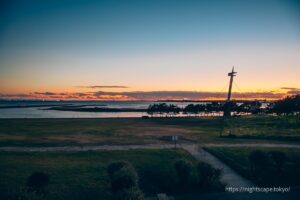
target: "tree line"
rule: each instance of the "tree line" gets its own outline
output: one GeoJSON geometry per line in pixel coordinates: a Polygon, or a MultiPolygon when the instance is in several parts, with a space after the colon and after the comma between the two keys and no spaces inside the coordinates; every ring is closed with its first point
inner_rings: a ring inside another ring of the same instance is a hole
{"type": "Polygon", "coordinates": [[[190,104],[184,107],[180,107],[174,104],[168,104],[164,103],[152,104],[148,106],[147,113],[152,117],[156,116],[165,117],[170,117],[175,116],[179,114],[183,114],[189,116],[209,115],[213,115],[222,116],[224,109],[228,106],[230,106],[230,110],[236,115],[257,114],[265,114],[288,115],[300,115],[300,94],[297,95],[289,96],[281,100],[276,101],[268,104],[264,107],[262,107],[262,103],[256,100],[247,102],[239,103],[232,101],[228,103],[215,102],[203,104],[190,104]]]}

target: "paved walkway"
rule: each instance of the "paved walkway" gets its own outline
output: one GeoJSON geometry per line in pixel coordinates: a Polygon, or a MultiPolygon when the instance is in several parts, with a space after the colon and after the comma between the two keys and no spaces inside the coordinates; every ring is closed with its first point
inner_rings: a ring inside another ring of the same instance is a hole
{"type": "Polygon", "coordinates": [[[90,151],[107,150],[111,151],[112,150],[120,150],[141,149],[163,149],[174,148],[174,145],[168,144],[148,144],[144,145],[98,145],[76,146],[72,146],[52,147],[0,147],[0,151],[19,152],[62,152],[60,151],[67,152],[79,152],[90,151]]]}
{"type": "Polygon", "coordinates": [[[236,144],[216,143],[208,143],[200,146],[207,147],[257,147],[272,148],[276,147],[283,148],[295,148],[300,149],[300,144],[291,144],[273,143],[240,143],[236,144]]]}
{"type": "Polygon", "coordinates": [[[222,170],[221,181],[227,185],[227,186],[236,187],[249,187],[254,186],[254,184],[242,177],[233,170],[228,166],[222,162],[217,158],[211,154],[195,145],[183,145],[182,148],[189,152],[192,155],[198,160],[201,161],[208,163],[215,168],[220,169],[222,170]]]}
{"type": "MultiPolygon", "coordinates": [[[[108,150],[118,150],[141,149],[155,149],[172,148],[175,146],[172,144],[163,144],[159,143],[157,144],[134,145],[96,145],[76,146],[72,146],[50,147],[20,147],[16,146],[6,147],[0,147],[0,151],[23,152],[41,152],[70,151],[85,151],[108,150]]],[[[261,147],[270,148],[274,147],[289,148],[295,148],[300,149],[300,143],[299,145],[295,144],[282,144],[260,143],[244,143],[236,144],[208,143],[206,144],[200,144],[197,146],[204,147],[261,147]]],[[[194,146],[196,145],[190,144],[180,144],[181,147],[190,146],[194,146]]]]}

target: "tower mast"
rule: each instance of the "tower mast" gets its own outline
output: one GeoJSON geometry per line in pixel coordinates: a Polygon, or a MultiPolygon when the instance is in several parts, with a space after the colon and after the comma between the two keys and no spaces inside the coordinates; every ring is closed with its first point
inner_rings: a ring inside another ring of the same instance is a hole
{"type": "Polygon", "coordinates": [[[230,76],[229,90],[228,91],[227,100],[225,104],[224,105],[224,117],[230,117],[231,115],[231,101],[230,103],[231,99],[232,88],[233,80],[234,76],[236,76],[237,72],[234,71],[234,67],[233,67],[231,72],[227,74],[229,75],[227,76],[230,76]]]}
{"type": "Polygon", "coordinates": [[[232,72],[228,73],[228,76],[230,76],[230,81],[228,93],[227,98],[227,102],[230,102],[232,89],[233,79],[234,75],[235,77],[237,72],[234,72],[234,67],[233,65],[232,72]]]}

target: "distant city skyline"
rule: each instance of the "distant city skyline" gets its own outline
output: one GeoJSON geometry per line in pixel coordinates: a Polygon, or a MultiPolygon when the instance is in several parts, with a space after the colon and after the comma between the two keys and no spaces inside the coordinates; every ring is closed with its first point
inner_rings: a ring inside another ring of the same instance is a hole
{"type": "Polygon", "coordinates": [[[270,99],[277,99],[288,95],[300,93],[300,3],[296,0],[256,0],[252,1],[222,0],[203,1],[191,0],[134,0],[122,1],[70,0],[37,1],[5,0],[0,2],[0,99],[92,100],[147,100],[170,99],[213,99],[226,98],[228,79],[227,74],[234,65],[238,74],[235,81],[233,98],[270,99]]]}

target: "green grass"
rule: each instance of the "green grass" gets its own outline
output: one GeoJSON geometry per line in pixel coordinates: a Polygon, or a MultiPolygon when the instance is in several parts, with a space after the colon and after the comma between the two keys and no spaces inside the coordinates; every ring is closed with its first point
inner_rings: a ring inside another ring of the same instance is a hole
{"type": "Polygon", "coordinates": [[[268,140],[291,141],[295,141],[300,142],[300,116],[246,116],[248,117],[233,118],[224,122],[225,130],[231,129],[232,133],[236,135],[239,139],[261,139],[268,140]]]}
{"type": "Polygon", "coordinates": [[[159,141],[161,137],[165,136],[178,135],[189,139],[196,140],[200,139],[204,141],[210,140],[218,136],[218,129],[214,120],[185,118],[187,119],[165,119],[167,118],[157,119],[124,118],[122,119],[0,119],[0,146],[51,146],[74,145],[99,144],[140,144],[151,143],[159,141]]]}
{"type": "Polygon", "coordinates": [[[109,179],[106,170],[108,163],[117,160],[127,160],[132,163],[137,170],[140,178],[140,188],[147,194],[152,194],[162,192],[172,193],[172,185],[176,182],[175,177],[175,173],[173,165],[177,159],[186,159],[195,162],[194,158],[183,150],[130,150],[126,151],[110,151],[88,152],[66,153],[22,153],[0,152],[0,199],[6,199],[8,194],[12,197],[17,195],[20,188],[25,185],[27,177],[33,172],[40,171],[47,172],[50,176],[50,184],[48,188],[48,192],[47,199],[110,199],[111,195],[110,190],[109,179]]]}
{"type": "MultiPolygon", "coordinates": [[[[283,174],[279,181],[281,185],[294,186],[300,186],[300,149],[282,148],[264,148],[242,147],[214,147],[212,148],[204,148],[208,151],[217,157],[232,168],[245,177],[260,185],[270,185],[270,180],[264,180],[260,183],[253,175],[251,172],[251,164],[248,158],[251,152],[255,150],[260,150],[268,153],[272,151],[277,151],[284,152],[287,157],[287,161],[284,166],[283,170],[283,174]]],[[[270,175],[274,177],[280,176],[276,173],[270,175]]],[[[265,171],[264,173],[272,173],[269,171],[265,171]]]]}
{"type": "Polygon", "coordinates": [[[131,118],[105,119],[7,119],[0,119],[0,146],[52,146],[75,145],[118,144],[140,144],[159,142],[163,136],[177,135],[198,143],[219,142],[219,143],[246,142],[252,141],[257,142],[265,140],[293,142],[300,142],[300,127],[297,117],[281,117],[259,116],[247,116],[224,121],[220,118],[216,117],[198,118],[155,118],[151,119],[131,118]],[[236,139],[220,138],[219,135],[224,126],[224,135],[230,129],[237,136],[236,139]]]}

